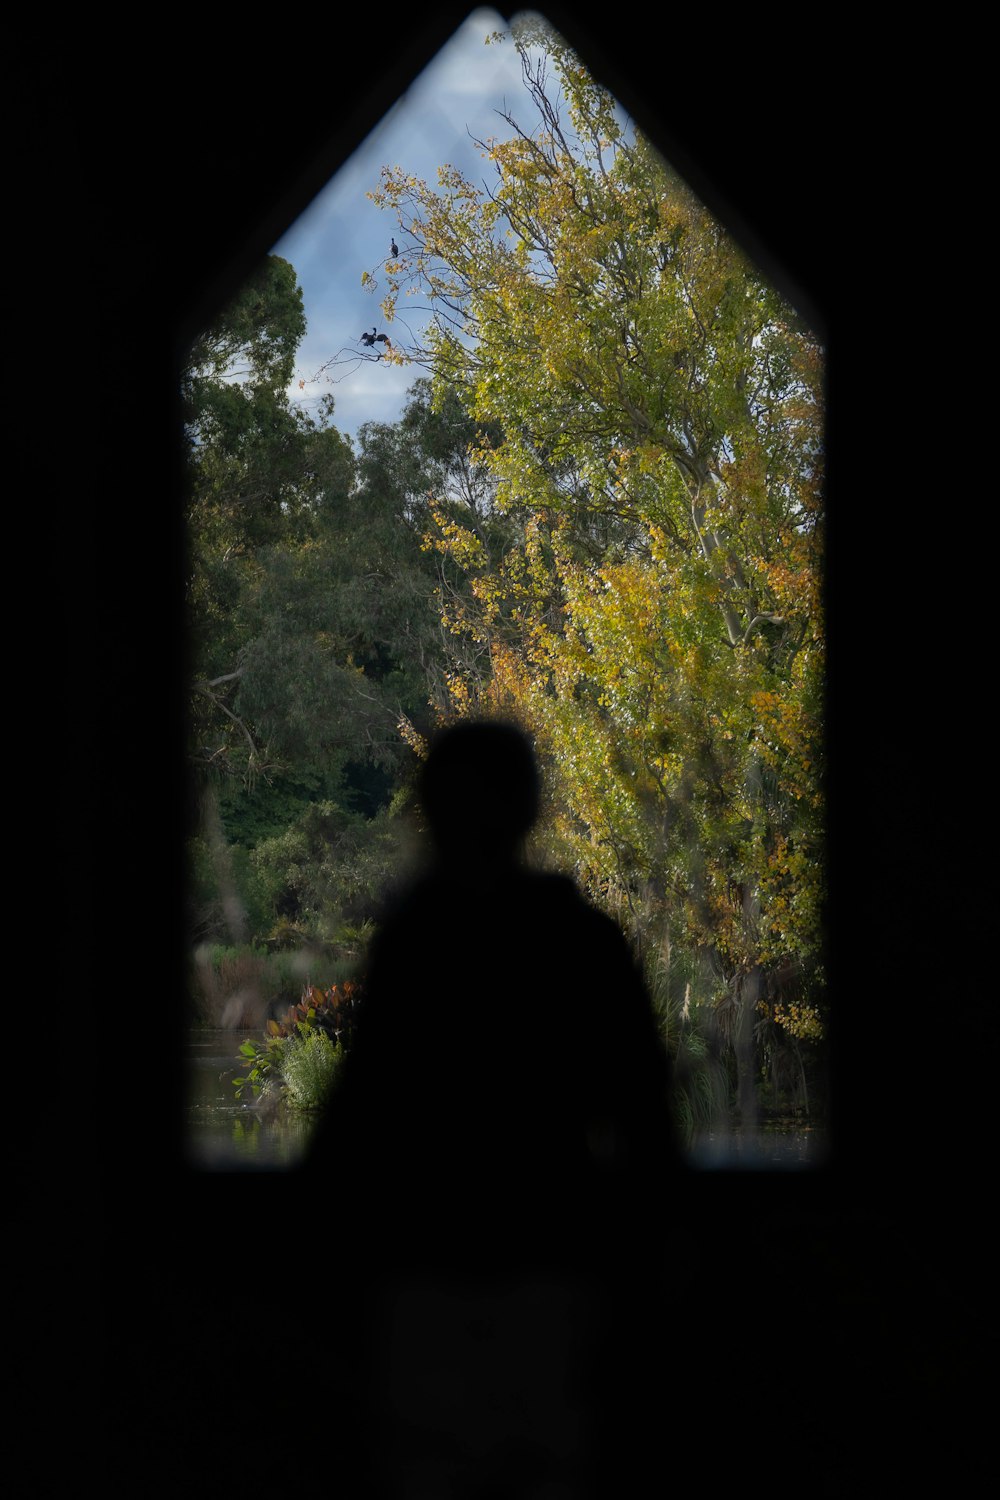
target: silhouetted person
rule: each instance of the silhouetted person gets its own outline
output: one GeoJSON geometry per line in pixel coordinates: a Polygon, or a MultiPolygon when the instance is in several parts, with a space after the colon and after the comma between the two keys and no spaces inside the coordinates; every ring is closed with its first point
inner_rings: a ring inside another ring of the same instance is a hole
{"type": "Polygon", "coordinates": [[[330,1245],[353,1250],[374,1284],[366,1381],[377,1430],[370,1440],[385,1470],[385,1494],[407,1493],[419,1470],[439,1497],[492,1494],[526,1500],[547,1481],[563,1483],[566,1500],[601,1495],[598,1437],[632,1396],[621,1323],[652,1330],[658,1293],[649,1269],[664,1252],[651,1238],[669,1196],[673,1149],[669,1125],[666,1056],[643,983],[622,932],[563,876],[529,870],[519,856],[539,809],[539,782],[530,742],[513,725],[478,721],[450,726],[433,741],[417,790],[434,851],[428,867],[389,907],[371,947],[354,1038],[337,1092],[313,1139],[303,1172],[337,1215],[330,1245]]]}
{"type": "Polygon", "coordinates": [[[579,1223],[654,1187],[642,1181],[670,1164],[666,1057],[644,987],[622,932],[584,899],[565,876],[528,870],[520,861],[521,847],[538,814],[539,785],[531,745],[517,728],[495,722],[463,721],[441,733],[432,746],[419,783],[419,799],[433,843],[433,863],[388,912],[371,947],[356,1031],[341,1090],[313,1142],[308,1168],[336,1174],[360,1170],[369,1184],[379,1181],[378,1205],[411,1201],[419,1205],[422,1228],[411,1237],[410,1250],[437,1255],[442,1246],[464,1258],[536,1259],[579,1251],[579,1223]]]}

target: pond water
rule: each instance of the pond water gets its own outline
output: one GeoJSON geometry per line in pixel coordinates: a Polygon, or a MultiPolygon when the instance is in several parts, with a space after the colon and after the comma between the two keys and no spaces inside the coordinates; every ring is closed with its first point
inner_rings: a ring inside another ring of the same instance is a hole
{"type": "MultiPolygon", "coordinates": [[[[229,1030],[197,1030],[191,1031],[188,1043],[189,1091],[186,1122],[189,1159],[194,1166],[210,1170],[258,1169],[269,1170],[295,1165],[309,1140],[309,1117],[290,1115],[277,1119],[265,1118],[258,1109],[237,1099],[234,1082],[244,1071],[238,1050],[246,1034],[229,1030]]],[[[737,1129],[708,1131],[698,1137],[690,1152],[692,1164],[707,1171],[724,1170],[802,1171],[824,1165],[829,1144],[823,1129],[798,1122],[785,1122],[750,1132],[737,1129]]]]}
{"type": "Polygon", "coordinates": [[[280,1120],[267,1119],[256,1107],[237,1098],[235,1085],[246,1069],[238,1050],[248,1034],[235,1030],[191,1030],[187,1048],[188,1093],[185,1124],[189,1160],[197,1167],[220,1170],[241,1169],[271,1169],[291,1166],[298,1160],[308,1140],[309,1118],[291,1115],[280,1120]]]}
{"type": "Polygon", "coordinates": [[[704,1170],[739,1170],[784,1171],[808,1170],[824,1165],[828,1158],[828,1138],[820,1127],[797,1122],[768,1125],[752,1132],[736,1128],[725,1131],[709,1131],[697,1136],[689,1154],[692,1164],[704,1170]]]}

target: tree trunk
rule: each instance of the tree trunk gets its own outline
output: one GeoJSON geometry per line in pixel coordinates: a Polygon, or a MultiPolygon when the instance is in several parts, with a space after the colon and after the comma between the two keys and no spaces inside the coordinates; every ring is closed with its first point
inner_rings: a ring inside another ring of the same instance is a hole
{"type": "Polygon", "coordinates": [[[757,1091],[756,1047],[754,1034],[758,1000],[761,992],[761,976],[759,968],[755,967],[741,977],[739,984],[739,1004],[737,1028],[734,1044],[737,1069],[737,1101],[741,1125],[744,1130],[753,1130],[757,1127],[759,1115],[757,1091]]]}

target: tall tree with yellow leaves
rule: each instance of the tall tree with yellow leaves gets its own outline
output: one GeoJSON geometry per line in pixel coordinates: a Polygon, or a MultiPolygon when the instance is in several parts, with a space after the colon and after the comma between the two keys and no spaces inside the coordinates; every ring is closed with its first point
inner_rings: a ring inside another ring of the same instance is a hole
{"type": "Polygon", "coordinates": [[[745,1110],[761,1064],[761,1039],[774,1052],[820,1036],[825,1021],[822,946],[824,640],[822,611],[823,351],[815,338],[557,36],[533,21],[511,32],[535,122],[530,130],[505,113],[506,136],[480,142],[493,182],[478,187],[443,167],[436,187],[388,168],[372,198],[394,214],[407,239],[384,306],[390,317],[405,290],[420,287],[434,312],[421,356],[432,367],[439,392],[456,391],[484,435],[476,449],[507,544],[485,547],[481,520],[442,497],[430,541],[467,582],[442,600],[455,641],[476,642],[477,675],[462,669],[472,654],[456,652],[455,711],[494,709],[518,715],[532,731],[548,777],[547,849],[627,924],[676,1004],[708,1006],[739,1057],[745,1110]]]}

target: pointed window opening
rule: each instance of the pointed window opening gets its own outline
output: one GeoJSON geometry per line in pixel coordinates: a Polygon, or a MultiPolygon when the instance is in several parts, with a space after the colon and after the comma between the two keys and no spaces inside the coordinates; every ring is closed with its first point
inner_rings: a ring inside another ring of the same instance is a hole
{"type": "MultiPolygon", "coordinates": [[[[188,1140],[195,1166],[291,1164],[309,1137],[310,1109],[348,1046],[358,969],[386,873],[411,855],[404,788],[434,722],[481,708],[513,715],[531,729],[545,778],[545,809],[532,854],[566,871],[627,930],[642,963],[674,1064],[679,1122],[698,1166],[822,1165],[827,1099],[824,901],[823,347],[815,332],[545,22],[476,11],[285,235],[193,348],[184,387],[191,473],[192,757],[203,815],[191,849],[193,1058],[188,1140]]],[[[505,1024],[518,1034],[519,996],[505,1024]]]]}

